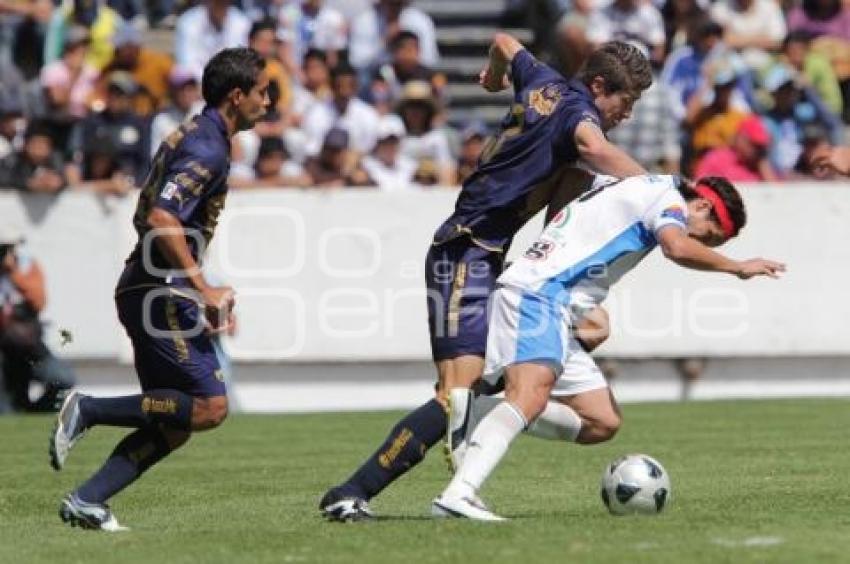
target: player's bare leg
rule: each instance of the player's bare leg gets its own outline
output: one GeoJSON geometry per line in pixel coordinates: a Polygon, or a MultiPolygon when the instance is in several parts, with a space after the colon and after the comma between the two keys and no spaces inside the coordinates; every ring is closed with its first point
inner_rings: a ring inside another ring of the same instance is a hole
{"type": "Polygon", "coordinates": [[[506,371],[506,381],[505,400],[492,409],[477,426],[471,437],[466,456],[449,485],[433,503],[432,508],[435,515],[471,518],[477,520],[498,521],[503,519],[479,504],[477,500],[478,490],[506,453],[512,441],[535,419],[544,411],[555,382],[555,373],[548,365],[529,362],[509,366],[506,371]]]}

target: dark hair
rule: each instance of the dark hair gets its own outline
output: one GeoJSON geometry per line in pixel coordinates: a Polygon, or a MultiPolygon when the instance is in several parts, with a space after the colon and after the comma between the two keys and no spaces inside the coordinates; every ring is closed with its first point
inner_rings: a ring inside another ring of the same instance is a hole
{"type": "MultiPolygon", "coordinates": [[[[677,183],[677,187],[686,202],[701,197],[695,190],[695,184],[702,185],[712,189],[718,195],[725,205],[728,211],[734,227],[733,237],[737,236],[740,231],[746,224],[747,218],[746,209],[740,194],[731,182],[724,177],[714,176],[701,177],[693,184],[681,178],[677,183]]],[[[719,219],[712,209],[712,216],[719,224],[719,219]]]]}
{"type": "Polygon", "coordinates": [[[809,46],[814,36],[809,32],[805,30],[794,30],[787,34],[782,43],[782,50],[787,49],[790,44],[797,43],[803,43],[809,46]]]}
{"type": "Polygon", "coordinates": [[[265,61],[255,50],[243,47],[225,49],[214,55],[204,68],[202,80],[202,94],[205,101],[210,106],[217,107],[224,101],[229,93],[236,87],[246,94],[256,85],[259,73],[265,68],[265,61]]]}
{"type": "Polygon", "coordinates": [[[715,37],[722,38],[724,34],[724,30],[722,26],[716,22],[710,19],[706,19],[696,23],[689,34],[692,38],[692,42],[702,40],[711,37],[715,37]]]}
{"type": "Polygon", "coordinates": [[[420,44],[419,36],[415,33],[411,31],[406,30],[402,30],[394,36],[390,44],[390,50],[394,51],[401,47],[404,42],[410,41],[414,41],[418,47],[420,44]]]}
{"type": "Polygon", "coordinates": [[[56,132],[55,131],[48,122],[41,120],[34,120],[29,123],[24,132],[24,140],[27,141],[34,137],[48,137],[52,143],[56,132]]]}
{"type": "Polygon", "coordinates": [[[249,32],[249,41],[253,40],[257,34],[263,31],[269,31],[276,32],[277,28],[277,25],[275,20],[271,18],[265,18],[258,21],[254,22],[249,32]]]}
{"type": "Polygon", "coordinates": [[[652,84],[652,69],[649,61],[640,51],[637,47],[620,41],[612,41],[604,44],[593,52],[577,74],[578,79],[589,86],[595,78],[600,77],[605,81],[605,90],[607,94],[624,92],[637,96],[652,84]]]}
{"type": "Polygon", "coordinates": [[[843,6],[841,0],[832,0],[832,5],[828,6],[824,9],[818,0],[802,0],[801,7],[804,13],[810,18],[819,21],[827,21],[832,19],[842,12],[843,6]]]}
{"type": "Polygon", "coordinates": [[[317,59],[327,66],[327,56],[325,52],[319,49],[310,47],[305,53],[303,57],[302,65],[306,64],[308,59],[317,59]]]}
{"type": "Polygon", "coordinates": [[[331,69],[330,77],[332,82],[338,78],[344,76],[353,76],[356,78],[357,74],[355,70],[347,60],[341,60],[338,64],[331,69]]]}
{"type": "Polygon", "coordinates": [[[289,156],[282,138],[280,137],[274,136],[272,137],[263,137],[261,140],[258,151],[258,160],[273,153],[282,153],[286,159],[289,156]]]}

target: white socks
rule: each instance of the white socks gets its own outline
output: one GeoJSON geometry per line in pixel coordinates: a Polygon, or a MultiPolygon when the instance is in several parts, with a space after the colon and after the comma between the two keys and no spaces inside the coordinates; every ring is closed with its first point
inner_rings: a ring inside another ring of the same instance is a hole
{"type": "Polygon", "coordinates": [[[478,425],[472,435],[462,464],[447,488],[445,492],[465,498],[474,495],[495,468],[506,453],[511,443],[526,427],[527,423],[522,413],[507,401],[501,401],[478,425]]]}
{"type": "MultiPolygon", "coordinates": [[[[582,421],[573,409],[568,406],[558,402],[550,401],[541,415],[531,423],[526,431],[530,435],[541,439],[575,442],[582,427],[582,421]]],[[[482,419],[492,409],[501,402],[501,398],[483,395],[475,398],[473,402],[472,415],[469,425],[474,426],[474,422],[482,419]]]]}

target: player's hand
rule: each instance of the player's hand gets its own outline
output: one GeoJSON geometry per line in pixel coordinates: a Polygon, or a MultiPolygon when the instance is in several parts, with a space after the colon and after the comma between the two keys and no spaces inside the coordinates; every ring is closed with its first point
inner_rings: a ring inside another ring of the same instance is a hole
{"type": "Polygon", "coordinates": [[[491,72],[491,67],[489,64],[479,73],[479,83],[487,92],[499,92],[509,88],[510,84],[507,76],[503,74],[499,78],[491,72]]]}
{"type": "Polygon", "coordinates": [[[206,328],[208,333],[213,334],[227,332],[233,319],[232,313],[235,302],[235,291],[229,286],[221,287],[208,287],[200,293],[203,301],[206,328]]]}
{"type": "Polygon", "coordinates": [[[832,171],[846,176],[850,176],[850,148],[844,147],[827,147],[829,148],[818,149],[812,157],[812,162],[815,169],[821,171],[832,171]]]}
{"type": "Polygon", "coordinates": [[[758,258],[743,261],[738,264],[738,269],[735,274],[741,279],[746,280],[758,276],[767,276],[775,279],[779,278],[780,273],[787,271],[784,263],[774,261],[765,259],[758,258]]]}

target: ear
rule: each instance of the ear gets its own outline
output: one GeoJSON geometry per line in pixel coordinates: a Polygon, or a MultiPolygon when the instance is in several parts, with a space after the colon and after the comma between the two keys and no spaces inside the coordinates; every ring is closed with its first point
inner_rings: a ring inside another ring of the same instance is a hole
{"type": "Polygon", "coordinates": [[[590,90],[594,97],[598,97],[603,96],[607,94],[606,88],[606,84],[605,79],[600,76],[595,76],[592,80],[590,84],[590,90]]]}
{"type": "Polygon", "coordinates": [[[238,107],[241,103],[245,96],[245,93],[241,89],[237,87],[232,89],[228,94],[228,98],[234,107],[238,107]]]}

